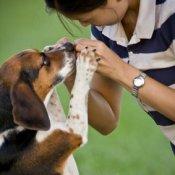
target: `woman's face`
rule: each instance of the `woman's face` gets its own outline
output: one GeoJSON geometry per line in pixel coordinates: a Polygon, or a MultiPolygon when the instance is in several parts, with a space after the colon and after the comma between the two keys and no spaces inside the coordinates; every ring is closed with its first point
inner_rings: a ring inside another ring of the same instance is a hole
{"type": "Polygon", "coordinates": [[[117,23],[121,21],[125,15],[127,11],[129,3],[128,5],[128,1],[130,0],[107,0],[107,4],[104,6],[102,6],[90,12],[78,14],[62,14],[65,16],[73,20],[77,20],[79,21],[81,25],[85,26],[92,25],[100,26],[107,25],[112,25],[117,23]]]}

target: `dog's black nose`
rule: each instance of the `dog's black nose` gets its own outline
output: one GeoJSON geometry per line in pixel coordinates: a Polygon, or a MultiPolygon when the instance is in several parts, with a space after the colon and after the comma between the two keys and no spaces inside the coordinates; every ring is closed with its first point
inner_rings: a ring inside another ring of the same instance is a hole
{"type": "Polygon", "coordinates": [[[75,48],[73,44],[69,42],[68,42],[64,44],[65,49],[68,51],[70,51],[70,52],[75,50],[75,48]]]}

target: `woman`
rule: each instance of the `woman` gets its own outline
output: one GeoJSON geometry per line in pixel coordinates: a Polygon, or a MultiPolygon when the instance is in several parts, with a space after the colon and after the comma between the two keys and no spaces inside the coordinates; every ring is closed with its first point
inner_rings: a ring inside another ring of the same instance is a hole
{"type": "MultiPolygon", "coordinates": [[[[135,96],[143,108],[153,119],[170,141],[174,154],[175,152],[175,66],[175,0],[87,0],[45,0],[48,7],[54,10],[72,20],[78,20],[83,27],[91,24],[92,38],[97,40],[82,39],[78,41],[76,45],[77,52],[79,52],[87,46],[89,50],[95,48],[97,53],[101,59],[93,82],[89,97],[89,123],[96,129],[103,134],[107,134],[113,130],[116,126],[119,116],[120,109],[121,87],[125,88],[135,96]]],[[[73,81],[67,81],[66,84],[69,90],[72,87],[73,81]]]]}

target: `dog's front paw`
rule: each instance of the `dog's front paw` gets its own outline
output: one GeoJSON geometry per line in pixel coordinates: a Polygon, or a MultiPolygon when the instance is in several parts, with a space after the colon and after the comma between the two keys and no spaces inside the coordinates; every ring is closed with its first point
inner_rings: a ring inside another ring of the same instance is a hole
{"type": "Polygon", "coordinates": [[[83,49],[77,59],[76,65],[77,71],[77,75],[78,79],[84,82],[86,81],[89,85],[91,83],[93,76],[96,70],[98,65],[98,60],[97,62],[95,50],[90,50],[86,47],[87,48],[83,49]]]}

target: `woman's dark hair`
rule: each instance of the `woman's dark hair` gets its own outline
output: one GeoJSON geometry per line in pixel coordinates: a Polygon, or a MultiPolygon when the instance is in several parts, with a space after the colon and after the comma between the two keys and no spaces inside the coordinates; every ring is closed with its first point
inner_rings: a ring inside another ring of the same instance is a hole
{"type": "Polygon", "coordinates": [[[107,2],[107,0],[45,0],[46,4],[48,8],[56,10],[56,11],[70,14],[82,13],[91,11],[101,6],[106,4],[107,2]]]}
{"type": "MultiPolygon", "coordinates": [[[[82,13],[89,12],[101,6],[106,5],[107,1],[108,0],[45,0],[46,6],[49,9],[56,11],[59,19],[62,24],[68,32],[70,34],[73,36],[75,36],[74,35],[69,26],[67,22],[68,21],[65,21],[61,14],[63,13],[68,14],[77,14],[82,13]]],[[[76,24],[75,25],[77,28],[76,24]]]]}

